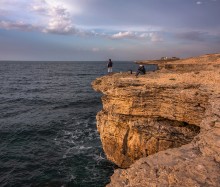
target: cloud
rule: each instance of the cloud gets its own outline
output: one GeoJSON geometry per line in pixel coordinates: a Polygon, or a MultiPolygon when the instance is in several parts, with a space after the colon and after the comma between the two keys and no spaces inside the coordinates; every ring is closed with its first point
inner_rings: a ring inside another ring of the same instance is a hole
{"type": "Polygon", "coordinates": [[[111,38],[113,39],[117,39],[130,38],[134,38],[135,36],[135,34],[129,31],[125,31],[127,32],[120,32],[112,35],[111,38]]]}
{"type": "Polygon", "coordinates": [[[0,28],[3,28],[8,30],[13,29],[21,30],[26,31],[40,30],[40,28],[32,25],[30,24],[25,23],[21,21],[14,22],[6,21],[0,21],[0,28]]]}
{"type": "Polygon", "coordinates": [[[147,39],[153,42],[159,42],[163,41],[163,38],[156,33],[154,32],[139,32],[135,31],[131,32],[132,31],[127,31],[125,32],[119,32],[115,34],[114,34],[109,38],[116,39],[147,39]]]}
{"type": "Polygon", "coordinates": [[[43,32],[47,33],[62,34],[77,34],[77,29],[74,28],[69,20],[62,19],[52,18],[48,23],[47,27],[44,30],[43,28],[43,32]]]}
{"type": "Polygon", "coordinates": [[[201,5],[203,3],[201,1],[197,1],[196,3],[197,5],[201,5]]]}
{"type": "Polygon", "coordinates": [[[50,17],[46,27],[44,30],[44,31],[48,33],[67,34],[72,33],[76,33],[76,29],[73,26],[72,22],[68,13],[66,9],[62,7],[52,7],[52,8],[49,13],[50,17]]]}
{"type": "Polygon", "coordinates": [[[49,33],[64,34],[73,34],[77,33],[77,30],[73,25],[70,14],[67,8],[65,8],[63,4],[49,4],[44,0],[41,1],[33,4],[32,5],[30,8],[31,11],[35,13],[44,17],[44,20],[46,17],[45,29],[44,27],[43,32],[49,33]]]}
{"type": "Polygon", "coordinates": [[[46,7],[39,5],[33,5],[31,8],[32,11],[37,12],[40,14],[47,14],[47,10],[48,11],[46,7]]]}
{"type": "Polygon", "coordinates": [[[156,33],[150,33],[150,37],[152,42],[162,42],[163,40],[163,38],[156,33]]]}
{"type": "Polygon", "coordinates": [[[23,31],[30,31],[35,30],[46,33],[51,33],[67,35],[70,34],[86,35],[88,33],[78,29],[77,29],[72,20],[72,13],[65,4],[65,1],[58,3],[54,0],[29,0],[31,1],[19,0],[8,0],[9,1],[2,0],[0,3],[0,28],[7,29],[19,29],[23,31]],[[19,6],[13,6],[16,4],[19,6]]]}
{"type": "MultiPolygon", "coordinates": [[[[114,31],[107,27],[107,28],[103,27],[96,31],[92,29],[86,29],[86,26],[83,30],[73,22],[74,16],[72,16],[81,11],[79,7],[80,3],[76,4],[77,0],[65,0],[58,2],[55,0],[29,0],[31,1],[20,0],[22,3],[22,7],[19,3],[19,8],[11,6],[18,1],[18,0],[9,0],[11,5],[10,11],[16,13],[20,12],[18,17],[12,16],[11,19],[7,17],[0,22],[0,28],[7,29],[19,29],[23,31],[31,31],[35,30],[46,33],[50,34],[71,35],[75,35],[83,37],[87,36],[93,36],[114,39],[145,39],[154,42],[162,41],[162,39],[159,35],[153,32],[161,28],[156,28],[152,26],[142,26],[140,25],[136,27],[131,26],[127,26],[130,29],[123,31],[117,32],[113,34],[109,34],[110,32],[113,33],[114,31]],[[26,10],[22,14],[22,9],[26,10]],[[77,6],[74,7],[75,3],[77,6]]],[[[1,0],[0,5],[7,5],[7,0],[1,0]]],[[[124,29],[126,26],[123,26],[124,29]]],[[[111,25],[108,27],[112,27],[111,25]]],[[[83,26],[80,27],[83,28],[83,26]]]]}

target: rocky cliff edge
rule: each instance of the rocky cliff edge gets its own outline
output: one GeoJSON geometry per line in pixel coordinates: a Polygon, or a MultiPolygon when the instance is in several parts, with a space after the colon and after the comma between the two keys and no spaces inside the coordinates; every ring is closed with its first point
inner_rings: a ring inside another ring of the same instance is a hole
{"type": "Polygon", "coordinates": [[[164,64],[160,66],[160,70],[155,72],[149,72],[136,78],[134,74],[124,73],[118,73],[98,78],[91,84],[95,90],[103,93],[102,99],[103,109],[97,115],[97,126],[105,153],[108,159],[124,169],[116,169],[111,179],[111,183],[107,185],[110,187],[125,186],[129,187],[156,186],[160,187],[173,186],[220,186],[220,67],[220,54],[211,54],[202,56],[164,64]]]}

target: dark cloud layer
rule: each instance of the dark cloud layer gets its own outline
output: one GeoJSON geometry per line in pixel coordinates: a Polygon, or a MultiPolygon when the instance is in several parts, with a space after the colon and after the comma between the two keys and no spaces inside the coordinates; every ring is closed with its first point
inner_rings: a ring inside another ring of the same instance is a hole
{"type": "Polygon", "coordinates": [[[193,54],[196,55],[202,53],[218,52],[220,49],[219,43],[220,39],[220,27],[218,18],[220,17],[220,0],[137,0],[76,0],[65,0],[61,1],[51,0],[32,0],[28,1],[24,0],[0,0],[0,32],[5,33],[4,38],[0,37],[0,46],[1,58],[7,59],[12,58],[16,59],[26,55],[34,59],[53,58],[58,55],[61,58],[67,58],[72,59],[73,55],[81,60],[85,58],[96,60],[111,55],[120,59],[139,59],[147,57],[166,56],[171,53],[176,53],[171,56],[185,56],[193,54]],[[16,41],[11,41],[12,37],[16,41]],[[24,52],[28,50],[28,55],[24,52]]]}

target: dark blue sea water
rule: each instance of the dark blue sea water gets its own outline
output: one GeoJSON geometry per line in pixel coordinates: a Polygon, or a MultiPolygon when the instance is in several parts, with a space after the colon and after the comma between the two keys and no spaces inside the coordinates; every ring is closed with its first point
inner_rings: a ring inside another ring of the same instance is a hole
{"type": "MultiPolygon", "coordinates": [[[[96,78],[107,73],[106,62],[0,62],[0,187],[50,186],[80,186],[91,187],[89,186],[101,187],[106,185],[109,181],[114,169],[114,165],[107,160],[102,149],[100,139],[96,129],[96,114],[102,107],[100,99],[101,95],[93,91],[91,87],[91,82],[96,78]]],[[[113,72],[136,70],[138,66],[131,62],[114,62],[113,72]]]]}

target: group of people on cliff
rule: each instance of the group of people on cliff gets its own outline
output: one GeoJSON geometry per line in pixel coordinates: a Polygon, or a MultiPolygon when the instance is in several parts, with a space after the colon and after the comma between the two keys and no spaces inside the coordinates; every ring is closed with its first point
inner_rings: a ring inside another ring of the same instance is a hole
{"type": "MultiPolygon", "coordinates": [[[[145,74],[146,73],[146,69],[145,69],[144,65],[139,65],[139,67],[135,75],[137,78],[139,74],[145,74]]],[[[108,73],[112,73],[112,71],[113,63],[111,59],[110,58],[107,64],[108,69],[108,73]]],[[[132,75],[132,70],[130,70],[130,71],[132,75]]]]}

